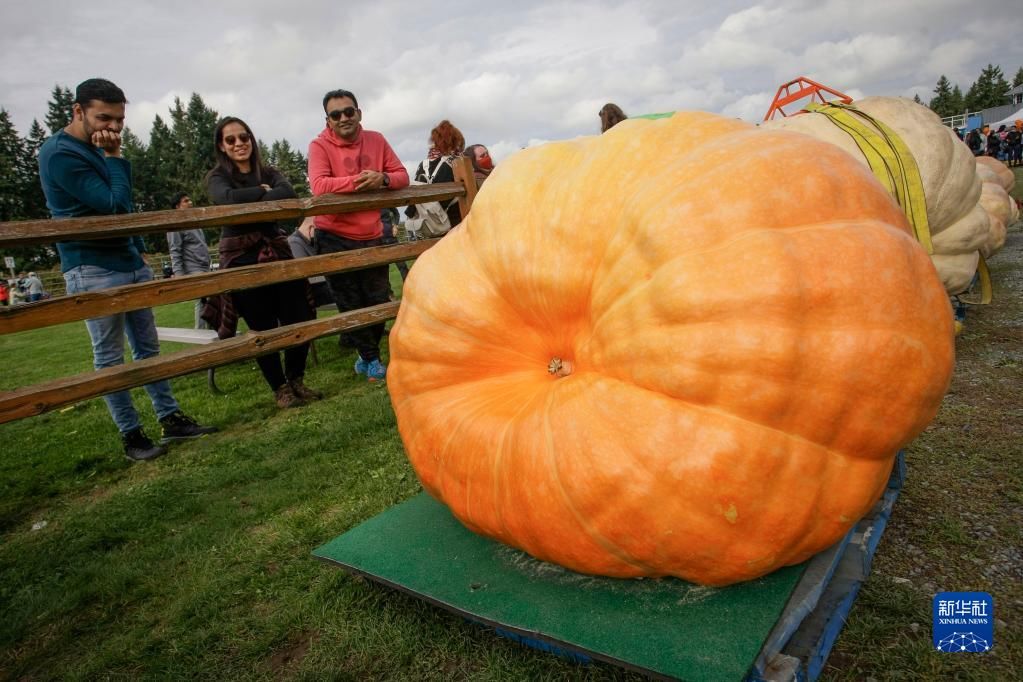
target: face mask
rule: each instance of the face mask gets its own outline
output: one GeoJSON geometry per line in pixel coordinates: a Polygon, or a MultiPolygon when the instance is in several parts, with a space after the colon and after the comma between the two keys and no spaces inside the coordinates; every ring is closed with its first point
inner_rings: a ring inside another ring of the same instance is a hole
{"type": "Polygon", "coordinates": [[[477,159],[477,163],[480,168],[484,170],[491,170],[493,167],[493,162],[490,156],[488,155],[477,159]]]}

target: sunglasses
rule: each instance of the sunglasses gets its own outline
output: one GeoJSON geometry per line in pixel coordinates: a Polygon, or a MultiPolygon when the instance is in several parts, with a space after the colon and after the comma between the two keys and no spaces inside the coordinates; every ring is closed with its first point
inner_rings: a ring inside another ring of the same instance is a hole
{"type": "Polygon", "coordinates": [[[236,141],[242,144],[249,143],[251,139],[250,135],[246,133],[242,133],[237,136],[232,135],[228,135],[223,138],[224,142],[227,146],[233,146],[236,142],[236,141]]]}
{"type": "Polygon", "coordinates": [[[347,118],[354,118],[359,109],[352,107],[347,107],[345,108],[329,112],[328,117],[334,121],[339,121],[343,116],[347,118]]]}

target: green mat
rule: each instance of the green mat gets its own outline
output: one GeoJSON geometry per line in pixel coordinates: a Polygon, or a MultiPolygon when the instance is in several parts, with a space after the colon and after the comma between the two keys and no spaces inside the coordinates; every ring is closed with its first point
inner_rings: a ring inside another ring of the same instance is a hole
{"type": "Polygon", "coordinates": [[[689,680],[743,680],[804,571],[804,565],[783,569],[756,581],[719,589],[702,587],[674,579],[648,580],[620,580],[582,575],[534,559],[521,552],[476,535],[462,526],[444,506],[423,493],[374,517],[314,551],[315,556],[478,621],[632,669],[689,680]]]}

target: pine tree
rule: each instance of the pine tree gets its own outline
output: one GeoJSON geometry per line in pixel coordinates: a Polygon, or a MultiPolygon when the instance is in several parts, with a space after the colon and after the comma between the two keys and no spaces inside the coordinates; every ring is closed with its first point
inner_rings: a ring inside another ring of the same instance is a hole
{"type": "Polygon", "coordinates": [[[965,102],[970,111],[977,111],[1006,104],[1007,93],[1010,88],[1009,84],[1005,79],[1000,67],[989,64],[982,71],[977,81],[972,84],[965,97],[965,102]]]}
{"type": "Polygon", "coordinates": [[[951,103],[952,91],[950,82],[943,73],[938,80],[934,89],[935,97],[930,100],[929,106],[939,117],[944,117],[953,115],[958,112],[952,110],[951,103]]]}
{"type": "Polygon", "coordinates": [[[51,134],[55,134],[66,126],[71,122],[73,101],[74,97],[69,88],[55,85],[51,94],[51,99],[48,104],[48,111],[45,117],[45,122],[51,134]]]}
{"type": "Polygon", "coordinates": [[[8,221],[20,219],[24,217],[22,190],[25,182],[21,176],[25,154],[24,145],[14,126],[6,109],[0,108],[0,221],[8,221]]]}
{"type": "MultiPolygon", "coordinates": [[[[38,182],[38,169],[33,170],[37,149],[30,149],[26,141],[20,138],[6,110],[0,108],[0,221],[20,220],[32,218],[46,217],[44,201],[42,205],[43,215],[39,215],[36,196],[42,194],[38,182]]],[[[17,269],[49,266],[57,261],[57,255],[52,246],[44,245],[5,248],[4,255],[14,256],[17,269]]]]}
{"type": "Polygon", "coordinates": [[[206,196],[204,179],[206,174],[215,164],[215,157],[213,147],[213,135],[219,115],[216,111],[206,106],[200,95],[193,93],[186,108],[178,97],[171,111],[171,132],[180,151],[180,164],[175,174],[181,191],[188,192],[194,201],[200,201],[206,196]]]}
{"type": "Polygon", "coordinates": [[[914,94],[913,101],[918,104],[922,105],[923,103],[919,95],[920,94],[914,94]]]}
{"type": "Polygon", "coordinates": [[[950,107],[952,111],[952,115],[956,115],[964,113],[966,108],[963,94],[958,84],[953,87],[953,88],[950,98],[950,107]]]}
{"type": "Polygon", "coordinates": [[[1023,85],[1023,66],[1020,66],[1013,79],[1012,86],[1014,88],[1020,85],[1023,85]]]}
{"type": "Polygon", "coordinates": [[[266,163],[280,171],[292,186],[299,197],[309,197],[311,193],[307,177],[307,163],[305,157],[297,150],[292,148],[287,140],[275,140],[264,158],[266,163]]]}
{"type": "Polygon", "coordinates": [[[44,219],[49,217],[49,211],[46,205],[45,196],[42,190],[39,174],[38,157],[39,151],[48,136],[46,132],[38,120],[34,119],[30,127],[28,137],[23,141],[24,153],[24,160],[22,173],[23,183],[24,217],[30,219],[44,219]]]}

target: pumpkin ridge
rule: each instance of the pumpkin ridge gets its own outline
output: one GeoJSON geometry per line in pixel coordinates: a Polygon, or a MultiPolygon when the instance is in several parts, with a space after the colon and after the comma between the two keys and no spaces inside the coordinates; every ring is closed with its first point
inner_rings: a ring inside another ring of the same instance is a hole
{"type": "MultiPolygon", "coordinates": [[[[505,458],[505,450],[509,447],[509,437],[514,420],[509,419],[504,426],[501,435],[498,446],[492,459],[492,478],[497,484],[493,492],[499,501],[494,506],[498,523],[505,538],[513,537],[505,521],[504,506],[500,501],[504,490],[504,477],[500,474],[503,470],[501,465],[505,458]]],[[[516,417],[525,413],[532,404],[540,399],[541,395],[538,391],[530,400],[524,402],[516,413],[516,417]]]]}
{"type": "MultiPolygon", "coordinates": [[[[703,405],[671,395],[642,384],[638,380],[631,378],[627,381],[620,377],[591,370],[603,377],[630,387],[638,388],[681,404],[695,411],[720,416],[728,420],[741,422],[768,431],[780,434],[794,441],[805,443],[814,447],[824,449],[839,456],[856,459],[864,459],[855,453],[850,453],[813,440],[792,432],[741,416],[729,411],[709,405],[703,405]]],[[[878,457],[869,457],[870,460],[881,459],[878,457]]],[[[887,454],[883,457],[893,456],[887,454]]]]}
{"type": "MultiPolygon", "coordinates": [[[[879,220],[836,220],[816,223],[807,222],[797,225],[755,229],[751,227],[711,245],[698,249],[686,250],[683,246],[669,259],[662,262],[654,269],[654,273],[677,264],[680,259],[712,254],[728,248],[732,248],[746,240],[761,237],[764,233],[775,234],[795,234],[820,230],[825,231],[845,232],[848,228],[877,227],[893,234],[899,234],[911,240],[906,227],[901,229],[879,220]]],[[[605,307],[589,327],[591,336],[612,311],[631,303],[631,299],[647,292],[648,287],[657,286],[653,279],[638,283],[624,295],[615,299],[612,305],[605,307]]],[[[589,302],[594,301],[594,293],[591,286],[589,302]]],[[[596,276],[591,279],[595,285],[596,276]]]]}
{"type": "Polygon", "coordinates": [[[571,513],[577,524],[582,528],[592,541],[626,565],[642,570],[646,576],[657,572],[652,567],[630,556],[621,548],[595,529],[592,525],[585,521],[579,512],[576,504],[572,501],[562,480],[554,455],[555,447],[553,441],[552,428],[550,417],[555,392],[558,388],[556,381],[551,387],[547,394],[542,415],[544,430],[544,451],[549,463],[549,470],[565,505],[571,513]]]}

